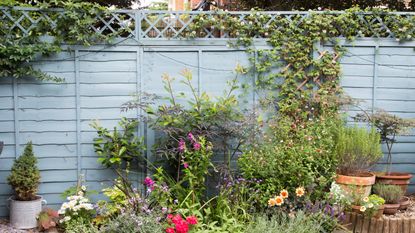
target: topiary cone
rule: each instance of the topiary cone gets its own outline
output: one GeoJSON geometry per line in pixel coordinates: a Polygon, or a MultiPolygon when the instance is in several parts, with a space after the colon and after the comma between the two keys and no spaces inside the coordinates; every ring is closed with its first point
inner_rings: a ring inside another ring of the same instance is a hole
{"type": "Polygon", "coordinates": [[[16,159],[12,167],[10,176],[8,178],[8,184],[12,186],[12,187],[15,192],[15,196],[16,200],[24,201],[28,201],[37,199],[36,193],[37,193],[40,180],[40,173],[37,166],[37,159],[34,155],[33,151],[32,142],[28,142],[25,148],[23,153],[20,157],[16,159]]]}

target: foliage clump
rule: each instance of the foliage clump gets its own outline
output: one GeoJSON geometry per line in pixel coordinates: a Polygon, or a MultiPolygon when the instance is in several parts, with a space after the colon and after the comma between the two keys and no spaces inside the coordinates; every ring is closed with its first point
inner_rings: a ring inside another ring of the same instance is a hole
{"type": "Polygon", "coordinates": [[[375,164],[383,155],[380,144],[380,136],[373,127],[368,133],[367,129],[355,126],[353,127],[340,127],[337,134],[336,141],[336,153],[339,157],[338,173],[344,175],[358,175],[363,172],[367,172],[369,168],[375,164]]]}
{"type": "Polygon", "coordinates": [[[23,153],[20,157],[16,159],[11,169],[11,173],[7,180],[9,185],[11,185],[15,193],[16,200],[23,201],[27,201],[34,200],[38,198],[36,195],[37,193],[40,180],[40,173],[37,166],[37,159],[33,153],[33,149],[32,142],[28,142],[25,148],[23,153]]]}
{"type": "Polygon", "coordinates": [[[375,184],[373,187],[373,192],[378,195],[385,199],[385,203],[388,204],[398,204],[400,200],[404,194],[403,190],[399,186],[395,185],[379,184],[375,184]]]}

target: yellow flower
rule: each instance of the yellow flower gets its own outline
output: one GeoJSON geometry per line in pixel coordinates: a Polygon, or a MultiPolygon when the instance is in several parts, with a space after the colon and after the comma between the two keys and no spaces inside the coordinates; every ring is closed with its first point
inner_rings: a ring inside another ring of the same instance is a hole
{"type": "Polygon", "coordinates": [[[268,200],[268,205],[271,207],[275,206],[277,203],[275,199],[273,198],[272,198],[268,200]]]}
{"type": "Polygon", "coordinates": [[[361,206],[360,209],[361,212],[365,212],[366,208],[365,206],[361,206]]]}
{"type": "Polygon", "coordinates": [[[298,197],[302,197],[305,193],[305,191],[303,187],[298,187],[298,189],[297,187],[295,191],[297,196],[298,197]]]}
{"type": "Polygon", "coordinates": [[[284,191],[283,189],[280,193],[280,197],[282,197],[284,199],[288,198],[288,191],[284,189],[284,191]]]}
{"type": "Polygon", "coordinates": [[[367,197],[363,198],[364,203],[365,202],[368,202],[370,200],[368,199],[370,198],[367,197]]]}
{"type": "Polygon", "coordinates": [[[277,196],[277,198],[276,196],[274,200],[276,201],[276,205],[279,206],[281,206],[284,202],[284,198],[280,196],[277,196]]]}

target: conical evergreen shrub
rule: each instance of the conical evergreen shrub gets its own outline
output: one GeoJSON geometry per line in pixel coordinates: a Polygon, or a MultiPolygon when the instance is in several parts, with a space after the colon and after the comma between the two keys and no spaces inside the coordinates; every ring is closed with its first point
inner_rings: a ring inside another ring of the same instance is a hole
{"type": "Polygon", "coordinates": [[[37,158],[34,156],[32,142],[28,142],[25,148],[23,153],[20,157],[16,159],[12,167],[11,173],[7,180],[9,185],[11,185],[15,193],[15,200],[26,201],[35,200],[40,180],[40,173],[37,166],[37,158]]]}

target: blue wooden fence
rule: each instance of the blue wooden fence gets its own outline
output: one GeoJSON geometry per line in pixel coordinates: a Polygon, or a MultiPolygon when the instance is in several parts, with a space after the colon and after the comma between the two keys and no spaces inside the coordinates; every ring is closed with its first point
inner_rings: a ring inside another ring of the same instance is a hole
{"type": "MultiPolygon", "coordinates": [[[[71,52],[64,52],[38,61],[35,65],[45,72],[67,79],[64,84],[37,81],[29,78],[17,80],[10,78],[0,79],[0,140],[6,143],[0,158],[0,216],[8,215],[7,198],[12,194],[6,180],[14,159],[21,153],[25,143],[31,139],[34,144],[34,150],[39,159],[42,181],[39,192],[49,203],[52,207],[57,208],[62,201],[60,194],[75,183],[79,174],[85,174],[87,185],[92,189],[99,190],[115,176],[111,171],[103,169],[97,162],[97,158],[93,150],[92,141],[96,133],[89,125],[92,120],[99,120],[102,125],[109,127],[115,126],[121,116],[136,117],[138,111],[120,112],[120,106],[132,98],[131,94],[144,91],[162,96],[166,94],[162,86],[161,77],[164,72],[177,77],[185,67],[193,72],[195,86],[213,96],[221,95],[227,81],[235,77],[233,71],[237,63],[248,64],[248,55],[242,50],[226,47],[226,39],[209,38],[194,40],[178,40],[143,38],[139,40],[124,40],[115,46],[98,45],[86,48],[78,46],[71,47],[71,52]]],[[[392,39],[361,38],[350,44],[343,42],[349,51],[341,60],[343,70],[342,84],[346,92],[358,99],[362,100],[362,105],[371,108],[379,107],[405,118],[415,118],[415,42],[400,43],[392,39]]],[[[415,173],[415,130],[408,135],[399,137],[398,142],[394,148],[394,170],[415,173]]],[[[142,127],[137,130],[139,135],[146,137],[147,145],[152,145],[155,133],[142,127]]],[[[174,88],[179,91],[188,91],[177,81],[174,88]]],[[[139,173],[135,177],[138,185],[146,174],[139,173]]],[[[257,48],[267,48],[266,42],[258,40],[257,48]]],[[[409,191],[415,192],[415,180],[412,180],[409,191]]],[[[330,49],[330,45],[321,45],[320,50],[330,49]]],[[[349,115],[356,114],[357,109],[349,109],[349,115]]],[[[383,166],[383,159],[378,168],[383,166]]]]}

